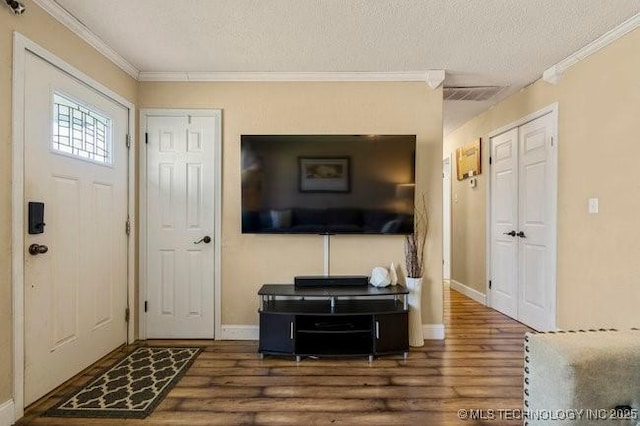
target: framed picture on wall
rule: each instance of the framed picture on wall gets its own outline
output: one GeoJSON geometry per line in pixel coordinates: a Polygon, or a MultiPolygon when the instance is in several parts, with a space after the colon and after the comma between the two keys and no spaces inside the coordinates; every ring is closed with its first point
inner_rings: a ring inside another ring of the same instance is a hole
{"type": "Polygon", "coordinates": [[[350,157],[298,157],[299,167],[298,179],[300,192],[350,192],[350,157]]]}
{"type": "Polygon", "coordinates": [[[462,181],[460,180],[481,174],[481,137],[476,140],[464,145],[456,150],[457,180],[462,181]]]}

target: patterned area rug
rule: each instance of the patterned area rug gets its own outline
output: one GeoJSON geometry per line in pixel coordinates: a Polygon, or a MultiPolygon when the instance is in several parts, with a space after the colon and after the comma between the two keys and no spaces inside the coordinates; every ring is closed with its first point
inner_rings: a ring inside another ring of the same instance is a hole
{"type": "Polygon", "coordinates": [[[66,417],[102,417],[125,418],[145,418],[152,412],[188,369],[202,349],[193,347],[140,347],[92,380],[86,385],[63,399],[56,405],[44,413],[45,416],[66,417]]]}

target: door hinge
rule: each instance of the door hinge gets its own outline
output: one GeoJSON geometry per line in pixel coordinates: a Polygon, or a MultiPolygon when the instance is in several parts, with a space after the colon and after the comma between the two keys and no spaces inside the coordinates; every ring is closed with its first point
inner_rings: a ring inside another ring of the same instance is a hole
{"type": "Polygon", "coordinates": [[[491,166],[492,162],[492,157],[489,157],[489,163],[491,166]]]}
{"type": "Polygon", "coordinates": [[[551,145],[553,148],[554,144],[554,139],[555,138],[551,137],[551,145]]]}
{"type": "Polygon", "coordinates": [[[144,304],[144,312],[147,312],[148,310],[148,301],[145,301],[144,304]]]}
{"type": "Polygon", "coordinates": [[[125,231],[127,236],[129,236],[130,235],[131,227],[130,219],[128,217],[125,224],[125,231]]]}
{"type": "Polygon", "coordinates": [[[149,135],[146,131],[145,133],[145,144],[148,144],[149,142],[149,135]]]}
{"type": "Polygon", "coordinates": [[[493,281],[489,280],[489,289],[493,288],[492,287],[492,282],[493,281]]]}
{"type": "Polygon", "coordinates": [[[131,146],[131,138],[129,134],[127,134],[126,137],[126,146],[128,150],[131,146]]]}
{"type": "Polygon", "coordinates": [[[129,323],[130,319],[130,309],[127,307],[125,310],[125,322],[128,323],[129,323]]]}

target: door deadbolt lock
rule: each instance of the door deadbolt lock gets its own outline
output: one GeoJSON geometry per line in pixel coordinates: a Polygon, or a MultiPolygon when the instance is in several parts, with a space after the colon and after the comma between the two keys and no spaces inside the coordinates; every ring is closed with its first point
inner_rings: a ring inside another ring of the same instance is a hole
{"type": "Polygon", "coordinates": [[[35,256],[35,255],[47,253],[49,248],[45,245],[36,244],[34,243],[29,246],[28,250],[30,254],[35,256]]]}

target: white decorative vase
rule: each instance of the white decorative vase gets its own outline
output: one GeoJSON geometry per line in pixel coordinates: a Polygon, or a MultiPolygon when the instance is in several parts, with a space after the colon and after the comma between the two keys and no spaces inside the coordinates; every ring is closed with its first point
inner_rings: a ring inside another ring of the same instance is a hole
{"type": "Polygon", "coordinates": [[[408,299],[409,311],[409,345],[413,347],[420,347],[424,346],[424,340],[421,313],[421,292],[422,278],[412,278],[406,277],[406,284],[407,288],[409,291],[408,299]]]}

